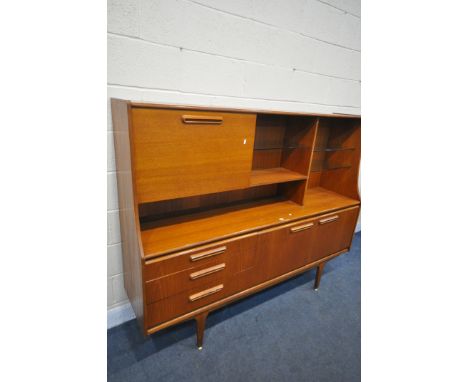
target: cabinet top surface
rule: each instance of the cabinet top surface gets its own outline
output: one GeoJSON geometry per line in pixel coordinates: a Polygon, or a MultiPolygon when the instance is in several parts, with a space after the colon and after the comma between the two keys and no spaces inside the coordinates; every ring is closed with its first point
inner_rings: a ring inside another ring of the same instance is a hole
{"type": "Polygon", "coordinates": [[[266,203],[252,202],[243,206],[242,209],[229,207],[221,208],[212,211],[199,213],[143,224],[141,235],[145,259],[151,258],[209,243],[214,241],[252,232],[309,217],[345,208],[360,205],[359,201],[338,194],[319,187],[307,190],[303,206],[287,200],[266,203]]]}
{"type": "Polygon", "coordinates": [[[211,111],[245,113],[258,113],[273,114],[288,115],[305,116],[326,117],[341,118],[360,119],[362,115],[339,113],[335,113],[329,114],[323,113],[301,112],[297,112],[276,110],[254,109],[231,108],[221,107],[210,107],[193,105],[163,104],[139,102],[125,100],[113,98],[111,100],[125,102],[130,106],[136,108],[151,108],[174,109],[180,109],[204,111],[211,111]]]}

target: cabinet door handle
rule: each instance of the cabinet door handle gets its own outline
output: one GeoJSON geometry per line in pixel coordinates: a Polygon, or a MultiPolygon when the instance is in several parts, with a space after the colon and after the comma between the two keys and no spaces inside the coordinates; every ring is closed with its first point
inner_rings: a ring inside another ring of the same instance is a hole
{"type": "Polygon", "coordinates": [[[190,303],[197,300],[208,296],[218,292],[222,290],[224,286],[222,284],[216,286],[197,293],[189,296],[190,303]]]}
{"type": "Polygon", "coordinates": [[[182,117],[183,123],[188,124],[203,124],[218,125],[222,124],[223,120],[223,117],[219,116],[213,116],[191,115],[182,115],[182,117]]]}
{"type": "Polygon", "coordinates": [[[192,280],[197,279],[222,270],[225,268],[225,263],[221,263],[223,264],[216,265],[212,267],[207,268],[190,274],[190,279],[192,280]]]}
{"type": "Polygon", "coordinates": [[[330,217],[319,220],[319,224],[323,224],[330,223],[339,219],[339,216],[337,215],[330,217]]]}
{"type": "Polygon", "coordinates": [[[226,246],[221,246],[223,247],[220,247],[212,249],[189,256],[191,261],[196,261],[213,256],[218,255],[226,251],[226,246]]]}
{"type": "Polygon", "coordinates": [[[308,223],[303,225],[297,226],[290,228],[290,231],[293,233],[309,229],[313,227],[314,223],[308,223]]]}

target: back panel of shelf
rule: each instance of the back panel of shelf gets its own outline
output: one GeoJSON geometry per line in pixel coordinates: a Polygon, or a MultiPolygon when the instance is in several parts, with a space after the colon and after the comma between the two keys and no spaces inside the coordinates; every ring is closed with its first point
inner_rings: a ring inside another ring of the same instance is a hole
{"type": "Polygon", "coordinates": [[[315,117],[295,116],[288,116],[268,114],[258,114],[257,116],[253,157],[252,166],[252,170],[281,167],[307,176],[309,165],[313,141],[315,124],[317,119],[315,117]]]}
{"type": "Polygon", "coordinates": [[[278,186],[274,184],[260,186],[244,189],[200,195],[169,200],[146,203],[139,204],[139,215],[142,222],[152,221],[174,217],[190,213],[201,212],[224,207],[240,205],[254,201],[276,199],[280,200],[285,198],[278,192],[278,186]]]}

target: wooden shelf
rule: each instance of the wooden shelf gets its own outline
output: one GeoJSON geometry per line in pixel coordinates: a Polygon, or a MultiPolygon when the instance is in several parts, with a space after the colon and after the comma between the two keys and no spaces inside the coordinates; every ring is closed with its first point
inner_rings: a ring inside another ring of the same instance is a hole
{"type": "Polygon", "coordinates": [[[322,172],[334,170],[351,168],[352,166],[349,164],[343,164],[327,165],[328,164],[324,165],[316,166],[314,167],[313,165],[310,171],[311,173],[316,172],[322,172]]]}
{"type": "Polygon", "coordinates": [[[336,147],[334,148],[314,148],[313,152],[328,152],[345,151],[352,151],[356,149],[353,147],[336,147]]]}
{"type": "Polygon", "coordinates": [[[359,201],[341,195],[319,187],[307,190],[303,207],[289,200],[282,200],[274,199],[245,203],[234,206],[214,209],[208,211],[170,218],[142,224],[142,230],[141,235],[144,252],[144,258],[148,259],[176,251],[258,230],[333,211],[348,207],[359,205],[359,201]]]}
{"type": "Polygon", "coordinates": [[[307,179],[307,176],[281,167],[275,167],[277,168],[272,168],[257,170],[253,170],[251,174],[250,183],[251,187],[257,186],[287,182],[307,179]]]}

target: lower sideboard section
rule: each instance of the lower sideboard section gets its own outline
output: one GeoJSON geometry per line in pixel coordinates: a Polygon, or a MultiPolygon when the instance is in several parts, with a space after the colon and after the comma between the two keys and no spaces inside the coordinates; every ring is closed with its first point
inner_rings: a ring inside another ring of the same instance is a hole
{"type": "Polygon", "coordinates": [[[149,262],[145,274],[157,276],[155,278],[147,277],[145,282],[146,298],[146,327],[148,331],[154,327],[201,309],[206,306],[228,298],[251,288],[262,285],[268,286],[283,280],[282,275],[294,274],[295,270],[310,269],[323,259],[345,251],[350,247],[360,207],[354,207],[332,213],[287,224],[235,239],[219,242],[207,247],[184,252],[149,262]],[[199,264],[190,260],[196,259],[222,249],[222,253],[203,259],[206,263],[199,264]],[[171,268],[172,273],[165,275],[157,270],[171,268]],[[269,280],[278,280],[270,284],[269,280]]]}

